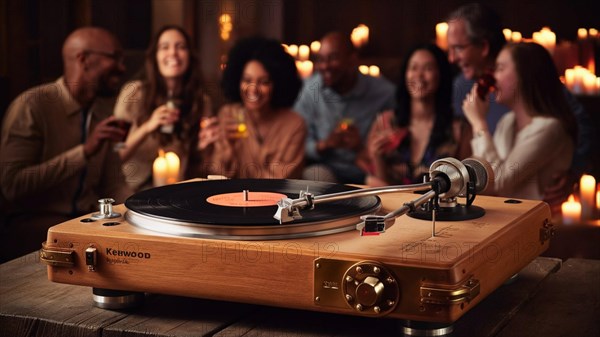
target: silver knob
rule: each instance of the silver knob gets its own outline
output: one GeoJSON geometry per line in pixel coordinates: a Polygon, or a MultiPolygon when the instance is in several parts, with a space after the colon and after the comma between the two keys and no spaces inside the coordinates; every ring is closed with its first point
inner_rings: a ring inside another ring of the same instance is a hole
{"type": "Polygon", "coordinates": [[[112,208],[112,204],[116,201],[114,199],[110,198],[103,198],[98,200],[99,206],[99,213],[92,214],[91,218],[96,219],[107,219],[120,217],[122,215],[119,213],[113,212],[112,208]]]}

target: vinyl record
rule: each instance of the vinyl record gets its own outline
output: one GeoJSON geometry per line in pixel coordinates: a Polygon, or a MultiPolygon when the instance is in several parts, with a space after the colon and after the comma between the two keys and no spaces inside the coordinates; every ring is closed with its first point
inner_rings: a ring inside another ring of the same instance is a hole
{"type": "Polygon", "coordinates": [[[320,235],[352,229],[359,221],[360,215],[377,211],[380,206],[380,199],[375,196],[361,197],[317,204],[313,210],[301,210],[302,218],[289,223],[281,224],[273,217],[277,210],[276,202],[282,197],[298,198],[301,190],[307,191],[316,196],[358,189],[345,185],[310,181],[273,179],[239,179],[237,180],[213,180],[192,182],[170,185],[139,192],[129,198],[124,204],[129,210],[126,215],[129,222],[136,226],[176,235],[239,239],[257,239],[297,237],[320,235]],[[244,190],[249,191],[250,199],[256,196],[267,196],[269,206],[260,206],[260,203],[244,207],[242,196],[244,190]],[[233,196],[234,202],[226,202],[227,206],[223,206],[218,199],[226,199],[233,196]]]}

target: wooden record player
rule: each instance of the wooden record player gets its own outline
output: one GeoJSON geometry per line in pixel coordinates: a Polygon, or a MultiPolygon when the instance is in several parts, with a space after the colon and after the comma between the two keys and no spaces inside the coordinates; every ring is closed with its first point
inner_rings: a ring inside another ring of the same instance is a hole
{"type": "MultiPolygon", "coordinates": [[[[196,181],[154,189],[147,193],[167,196],[154,198],[145,194],[136,200],[149,200],[150,209],[166,209],[167,214],[128,209],[131,202],[111,208],[109,204],[101,205],[100,216],[91,214],[51,227],[41,253],[42,260],[48,264],[48,276],[51,281],[93,287],[96,306],[115,309],[146,293],[167,294],[363,316],[395,318],[412,321],[451,324],[515,274],[547,248],[552,231],[550,208],[544,202],[479,196],[474,204],[485,210],[484,215],[463,221],[437,220],[432,231],[432,221],[399,215],[381,231],[354,231],[362,215],[352,214],[347,221],[344,211],[337,215],[342,222],[321,215],[311,218],[324,204],[311,205],[301,213],[309,219],[298,224],[274,224],[250,212],[251,207],[223,207],[231,212],[213,214],[207,225],[194,222],[195,211],[200,219],[205,212],[194,204],[172,200],[169,195],[182,196],[186,200],[198,192],[219,195],[242,183],[231,179],[229,183],[196,181]],[[224,223],[236,220],[235,212],[241,214],[239,219],[256,218],[249,226],[212,224],[215,218],[224,223]],[[192,220],[169,220],[170,213],[188,215],[192,220]],[[220,184],[230,184],[221,192],[212,188],[220,184]],[[295,227],[308,227],[310,231],[298,234],[295,227]],[[260,228],[259,232],[246,233],[244,228],[260,228]],[[269,237],[270,227],[276,233],[269,237]]],[[[393,192],[363,198],[362,213],[385,214],[408,205],[420,195],[404,192],[393,192]]],[[[303,194],[291,195],[284,189],[261,188],[272,181],[257,180],[250,191],[285,194],[292,198],[303,194]]],[[[278,206],[261,206],[271,216],[278,206]]],[[[201,194],[198,198],[204,202],[207,198],[201,194]]],[[[342,204],[341,210],[352,206],[342,204]]]]}

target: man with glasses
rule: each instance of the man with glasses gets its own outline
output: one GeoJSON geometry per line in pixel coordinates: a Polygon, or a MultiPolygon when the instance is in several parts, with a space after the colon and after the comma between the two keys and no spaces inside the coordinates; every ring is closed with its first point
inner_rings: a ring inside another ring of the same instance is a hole
{"type": "Polygon", "coordinates": [[[306,80],[294,107],[305,119],[308,130],[306,144],[307,167],[304,172],[303,179],[347,183],[364,183],[365,173],[355,164],[357,155],[362,148],[370,127],[377,113],[395,107],[395,86],[385,79],[362,75],[358,70],[358,54],[348,37],[336,31],[325,35],[321,41],[321,46],[316,59],[316,74],[306,80]]]}
{"type": "Polygon", "coordinates": [[[62,52],[65,73],[57,81],[32,88],[19,96],[10,104],[2,124],[2,132],[0,136],[0,186],[6,219],[0,228],[3,240],[0,250],[0,260],[4,261],[37,249],[45,239],[48,227],[74,217],[98,210],[98,198],[111,197],[122,203],[131,192],[125,183],[118,154],[112,150],[112,143],[120,140],[125,136],[124,131],[110,124],[115,119],[112,115],[112,106],[96,98],[114,95],[119,88],[121,77],[125,70],[120,43],[112,34],[102,28],[86,27],[72,32],[64,42],[62,52]]]}
{"type": "MultiPolygon", "coordinates": [[[[450,62],[458,66],[461,72],[454,81],[453,92],[453,106],[455,115],[459,118],[463,117],[462,104],[464,99],[471,90],[474,84],[481,75],[494,72],[496,58],[506,42],[502,30],[501,20],[497,13],[488,7],[478,3],[471,3],[460,7],[450,14],[448,18],[448,57],[450,62]]],[[[589,117],[581,104],[565,88],[564,92],[571,109],[577,121],[578,129],[578,142],[570,171],[559,177],[555,177],[556,185],[547,187],[544,200],[551,204],[554,210],[558,210],[561,202],[571,193],[574,182],[583,172],[587,167],[591,151],[593,135],[593,128],[589,117]]],[[[490,103],[487,118],[489,133],[493,134],[500,118],[508,111],[508,107],[496,103],[493,91],[489,96],[490,103]]],[[[470,142],[472,135],[468,129],[461,136],[459,147],[465,149],[459,156],[470,156],[470,142]]]]}

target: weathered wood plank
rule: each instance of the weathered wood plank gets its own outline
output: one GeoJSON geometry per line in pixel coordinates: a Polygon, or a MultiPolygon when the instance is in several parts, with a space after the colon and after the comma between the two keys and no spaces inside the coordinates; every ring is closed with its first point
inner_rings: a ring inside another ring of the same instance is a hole
{"type": "Polygon", "coordinates": [[[100,336],[104,326],[123,318],[127,314],[119,312],[104,310],[92,306],[91,288],[53,283],[48,281],[45,266],[40,263],[36,252],[0,265],[0,330],[2,334],[8,337],[31,336],[100,336]]]}
{"type": "Polygon", "coordinates": [[[104,328],[102,337],[122,337],[126,331],[126,336],[143,336],[147,337],[172,336],[190,337],[211,336],[215,333],[248,315],[256,306],[233,303],[172,296],[157,295],[149,297],[145,304],[131,313],[126,317],[104,328]]]}
{"type": "Polygon", "coordinates": [[[561,271],[549,277],[547,281],[543,283],[535,297],[513,318],[499,335],[499,337],[515,336],[514,331],[520,331],[522,336],[600,336],[600,260],[569,259],[563,263],[561,271]]]}
{"type": "Polygon", "coordinates": [[[500,287],[470,312],[456,322],[455,327],[457,336],[495,336],[514,316],[518,314],[520,309],[535,295],[541,284],[543,284],[552,273],[559,271],[561,264],[561,260],[552,258],[537,258],[526,267],[513,279],[507,281],[504,285],[500,287]]]}

